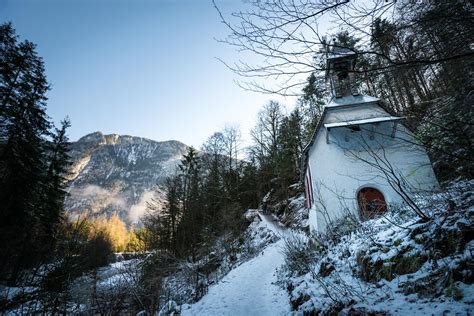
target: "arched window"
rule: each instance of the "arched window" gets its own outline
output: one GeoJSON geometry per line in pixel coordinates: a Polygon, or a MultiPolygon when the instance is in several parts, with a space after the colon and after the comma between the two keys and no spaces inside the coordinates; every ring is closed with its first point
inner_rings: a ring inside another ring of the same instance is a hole
{"type": "Polygon", "coordinates": [[[358,199],[359,209],[360,215],[362,220],[366,220],[371,219],[387,211],[387,206],[383,194],[378,190],[374,188],[370,187],[362,188],[358,193],[358,199]]]}

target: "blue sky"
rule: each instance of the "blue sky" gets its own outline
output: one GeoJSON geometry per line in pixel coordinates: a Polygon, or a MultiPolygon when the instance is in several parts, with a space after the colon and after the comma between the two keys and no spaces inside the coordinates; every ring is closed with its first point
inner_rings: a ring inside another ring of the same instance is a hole
{"type": "MultiPolygon", "coordinates": [[[[222,38],[228,33],[209,0],[0,0],[0,22],[11,21],[21,39],[27,39],[37,44],[37,51],[45,60],[47,76],[52,88],[49,94],[48,113],[56,123],[68,114],[73,124],[68,134],[73,141],[88,133],[98,131],[146,137],[157,140],[175,139],[199,147],[207,137],[227,124],[240,124],[244,137],[248,139],[248,130],[253,126],[256,114],[262,105],[272,99],[277,99],[291,106],[295,101],[244,91],[233,82],[239,78],[218,61],[216,57],[236,62],[241,56],[230,47],[216,42],[214,38],[222,38]]],[[[223,10],[228,12],[239,10],[241,1],[222,0],[217,2],[223,10]]]]}

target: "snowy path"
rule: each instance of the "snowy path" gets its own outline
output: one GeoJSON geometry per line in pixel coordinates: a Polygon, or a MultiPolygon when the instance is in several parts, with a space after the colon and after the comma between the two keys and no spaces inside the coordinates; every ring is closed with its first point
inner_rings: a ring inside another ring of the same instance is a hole
{"type": "MultiPolygon", "coordinates": [[[[283,244],[283,239],[271,244],[265,248],[261,254],[249,261],[242,264],[230,272],[217,284],[209,288],[209,292],[198,302],[190,306],[190,308],[182,311],[182,315],[229,315],[236,316],[243,315],[247,316],[254,315],[286,315],[290,313],[290,307],[287,292],[274,284],[277,280],[276,273],[276,269],[283,264],[284,260],[283,256],[280,251],[283,244]]],[[[279,234],[285,234],[284,229],[269,216],[260,214],[260,217],[265,225],[274,231],[279,234]]]]}

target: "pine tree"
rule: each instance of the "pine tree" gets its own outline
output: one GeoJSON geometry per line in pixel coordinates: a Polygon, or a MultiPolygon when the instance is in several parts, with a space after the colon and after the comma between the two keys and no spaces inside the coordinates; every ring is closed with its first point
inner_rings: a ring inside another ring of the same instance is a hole
{"type": "Polygon", "coordinates": [[[46,113],[46,93],[49,89],[42,58],[37,55],[34,44],[28,41],[19,42],[12,25],[9,23],[0,25],[0,188],[0,238],[4,241],[0,247],[0,277],[14,283],[22,269],[29,268],[37,264],[46,257],[53,247],[47,245],[46,240],[52,241],[62,214],[62,202],[64,198],[64,188],[63,173],[67,167],[67,140],[65,133],[68,126],[67,120],[53,137],[52,147],[48,139],[52,135],[50,131],[52,124],[46,113]]]}
{"type": "Polygon", "coordinates": [[[302,119],[298,109],[297,108],[288,116],[283,118],[278,135],[278,153],[277,164],[279,188],[281,198],[288,198],[290,193],[288,189],[290,185],[299,181],[300,159],[303,146],[301,124],[302,119]]]}
{"type": "Polygon", "coordinates": [[[176,254],[178,250],[177,247],[177,230],[182,214],[181,206],[182,194],[181,178],[178,176],[174,176],[166,178],[164,189],[165,187],[165,193],[166,205],[162,209],[160,216],[162,219],[162,229],[163,231],[160,237],[162,241],[162,247],[171,251],[176,254]]]}
{"type": "Polygon", "coordinates": [[[241,177],[239,189],[239,200],[242,206],[242,209],[245,210],[251,208],[257,208],[260,202],[259,196],[258,185],[258,178],[257,180],[258,169],[254,161],[241,161],[242,168],[241,177]]]}
{"type": "Polygon", "coordinates": [[[36,53],[34,44],[27,41],[18,43],[17,38],[11,24],[5,24],[0,27],[1,51],[2,55],[1,84],[2,89],[1,98],[1,133],[3,142],[0,154],[0,204],[2,208],[0,223],[0,237],[11,242],[2,244],[3,259],[0,268],[7,275],[11,272],[11,278],[15,279],[20,269],[27,267],[38,258],[38,251],[41,245],[35,242],[35,237],[41,230],[38,211],[41,207],[42,195],[46,182],[44,171],[47,167],[45,152],[45,137],[49,132],[51,125],[45,111],[46,98],[45,94],[49,89],[44,72],[43,60],[36,53]]]}
{"type": "Polygon", "coordinates": [[[67,134],[67,130],[70,126],[70,120],[67,118],[61,122],[61,129],[56,128],[55,132],[52,136],[52,141],[49,145],[49,153],[48,161],[49,165],[46,177],[46,185],[43,194],[43,209],[41,219],[42,224],[46,238],[45,242],[53,248],[55,242],[57,229],[63,219],[63,207],[66,194],[67,177],[71,163],[69,155],[69,146],[67,134]]]}
{"type": "Polygon", "coordinates": [[[317,78],[315,74],[313,73],[308,77],[307,82],[302,91],[303,95],[298,101],[297,106],[300,111],[302,117],[303,135],[304,142],[308,142],[312,136],[320,117],[321,117],[325,100],[324,90],[325,88],[325,83],[323,79],[317,78]]]}
{"type": "Polygon", "coordinates": [[[192,146],[184,156],[179,167],[182,179],[183,202],[182,217],[178,229],[178,247],[182,254],[190,254],[194,257],[196,254],[201,237],[200,233],[204,225],[204,219],[205,219],[201,196],[201,168],[200,159],[195,149],[192,146]]]}

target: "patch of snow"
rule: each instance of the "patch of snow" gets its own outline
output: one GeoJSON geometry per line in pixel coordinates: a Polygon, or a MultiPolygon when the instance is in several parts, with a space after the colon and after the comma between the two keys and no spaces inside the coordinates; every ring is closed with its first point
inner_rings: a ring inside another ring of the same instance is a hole
{"type": "Polygon", "coordinates": [[[340,98],[336,98],[334,97],[324,106],[328,108],[347,105],[351,105],[369,103],[377,102],[381,99],[379,99],[375,97],[364,95],[359,95],[355,96],[349,95],[351,96],[345,96],[340,98]]]}
{"type": "Polygon", "coordinates": [[[88,155],[80,159],[71,167],[71,171],[70,172],[67,176],[66,178],[69,182],[70,181],[74,179],[83,171],[90,161],[92,156],[88,155]]]}
{"type": "Polygon", "coordinates": [[[350,121],[332,123],[324,124],[324,127],[328,129],[338,127],[344,127],[356,125],[360,125],[367,124],[384,122],[389,121],[393,121],[405,119],[403,117],[385,116],[383,117],[377,117],[365,119],[350,121]]]}
{"type": "Polygon", "coordinates": [[[129,163],[131,163],[131,164],[135,165],[137,161],[137,153],[135,152],[135,148],[132,144],[130,152],[129,151],[128,156],[127,158],[129,163]]]}

